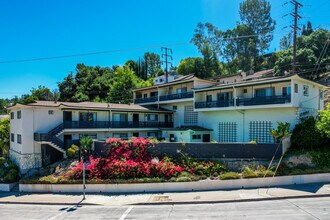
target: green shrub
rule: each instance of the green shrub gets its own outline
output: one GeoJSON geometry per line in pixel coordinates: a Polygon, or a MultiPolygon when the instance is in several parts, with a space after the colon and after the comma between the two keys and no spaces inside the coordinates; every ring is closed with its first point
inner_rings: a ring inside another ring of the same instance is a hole
{"type": "Polygon", "coordinates": [[[181,176],[182,177],[178,177],[176,180],[176,182],[190,182],[193,180],[189,177],[181,176]]]}
{"type": "Polygon", "coordinates": [[[77,155],[78,149],[79,151],[79,147],[75,145],[72,145],[71,147],[67,149],[67,154],[68,158],[72,158],[71,159],[76,157],[77,155]]]}
{"type": "Polygon", "coordinates": [[[308,150],[322,147],[325,140],[322,136],[320,132],[317,128],[316,125],[316,121],[314,117],[310,117],[307,119],[303,119],[300,124],[296,125],[292,132],[291,140],[292,144],[292,148],[306,150],[308,150]]]}
{"type": "Polygon", "coordinates": [[[316,124],[317,129],[325,136],[323,137],[330,139],[330,104],[328,104],[325,110],[320,110],[319,117],[319,119],[316,124]]]}
{"type": "Polygon", "coordinates": [[[222,180],[233,179],[240,179],[240,175],[238,173],[234,172],[226,172],[228,173],[224,173],[220,175],[220,179],[222,180]]]}
{"type": "Polygon", "coordinates": [[[185,171],[184,171],[178,176],[183,177],[190,177],[191,175],[189,172],[185,171]]]}
{"type": "Polygon", "coordinates": [[[0,182],[11,183],[11,182],[15,182],[19,180],[19,171],[17,166],[11,161],[2,157],[0,157],[0,182]]]}
{"type": "Polygon", "coordinates": [[[242,173],[242,177],[245,178],[255,178],[259,177],[258,173],[250,168],[251,167],[245,167],[243,172],[242,173]]]}
{"type": "Polygon", "coordinates": [[[319,167],[325,167],[329,166],[330,168],[330,149],[329,149],[323,148],[325,149],[311,151],[307,153],[311,156],[313,164],[319,167]]]}
{"type": "Polygon", "coordinates": [[[19,179],[19,174],[18,170],[13,168],[14,169],[10,169],[8,173],[4,176],[4,182],[8,183],[12,183],[18,181],[19,179]]]}
{"type": "Polygon", "coordinates": [[[274,175],[274,171],[270,170],[267,171],[266,169],[264,170],[260,170],[258,174],[260,178],[261,177],[265,177],[264,176],[268,177],[272,177],[274,175]]]}

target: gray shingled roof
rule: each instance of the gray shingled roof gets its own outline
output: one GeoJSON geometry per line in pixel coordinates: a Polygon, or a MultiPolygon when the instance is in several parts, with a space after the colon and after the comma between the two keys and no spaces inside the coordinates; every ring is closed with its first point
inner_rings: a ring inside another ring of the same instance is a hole
{"type": "Polygon", "coordinates": [[[33,103],[26,104],[26,106],[50,107],[69,108],[74,108],[85,109],[83,108],[90,109],[101,109],[118,110],[139,111],[157,111],[162,112],[166,111],[171,112],[171,111],[161,108],[158,108],[150,106],[143,106],[132,104],[128,104],[108,103],[88,102],[64,102],[44,101],[37,101],[33,103]]]}

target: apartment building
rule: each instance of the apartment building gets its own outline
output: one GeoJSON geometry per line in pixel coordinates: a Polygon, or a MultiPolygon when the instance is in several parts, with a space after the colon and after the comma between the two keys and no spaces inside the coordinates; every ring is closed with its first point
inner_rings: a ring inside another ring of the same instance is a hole
{"type": "Polygon", "coordinates": [[[134,104],[127,105],[121,104],[85,102],[75,103],[63,102],[39,101],[25,105],[17,104],[9,108],[11,120],[10,126],[11,132],[10,157],[20,168],[22,172],[32,168],[46,165],[65,157],[67,148],[84,136],[99,140],[104,140],[110,137],[119,137],[125,139],[132,137],[155,137],[164,139],[170,142],[243,142],[256,141],[260,143],[272,143],[273,140],[268,131],[277,127],[277,122],[289,122],[292,128],[298,123],[300,118],[317,115],[318,111],[324,108],[324,96],[323,92],[326,87],[322,85],[302,78],[297,75],[291,75],[276,77],[267,77],[257,72],[258,77],[251,75],[244,77],[240,80],[234,80],[233,75],[228,76],[226,83],[216,81],[199,79],[191,75],[174,78],[167,83],[163,83],[148,87],[133,90],[134,98],[134,104]]]}
{"type": "Polygon", "coordinates": [[[174,128],[167,129],[163,130],[163,136],[169,141],[201,142],[204,141],[231,142],[243,142],[256,141],[260,143],[271,143],[273,140],[269,133],[270,130],[277,127],[278,122],[289,122],[291,125],[291,129],[299,122],[300,118],[310,116],[316,116],[319,110],[324,108],[323,92],[326,87],[322,85],[302,78],[297,75],[290,75],[275,77],[268,77],[272,70],[268,70],[246,75],[229,75],[227,78],[221,77],[215,81],[200,80],[192,76],[188,76],[178,79],[166,84],[134,90],[135,103],[142,105],[150,105],[161,108],[174,111],[174,128]]]}
{"type": "Polygon", "coordinates": [[[11,120],[10,127],[11,132],[10,155],[11,159],[18,165],[23,172],[31,168],[44,166],[65,157],[67,147],[76,142],[83,136],[88,136],[94,139],[100,140],[104,140],[111,137],[117,137],[125,139],[132,137],[161,137],[161,129],[173,127],[173,112],[161,108],[147,107],[136,105],[84,102],[77,103],[45,101],[38,101],[27,105],[17,104],[9,108],[11,120]]]}

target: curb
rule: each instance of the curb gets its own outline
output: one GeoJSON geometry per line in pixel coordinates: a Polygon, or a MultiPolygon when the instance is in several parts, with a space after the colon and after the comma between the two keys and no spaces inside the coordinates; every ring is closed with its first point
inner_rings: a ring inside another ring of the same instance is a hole
{"type": "MultiPolygon", "coordinates": [[[[222,200],[214,201],[216,200],[206,201],[191,201],[169,202],[145,202],[141,203],[123,204],[113,204],[113,206],[124,205],[122,206],[133,205],[140,206],[145,205],[149,206],[166,205],[179,205],[200,204],[211,204],[232,203],[248,202],[267,201],[280,200],[293,199],[314,198],[319,198],[330,197],[330,194],[320,194],[318,195],[306,195],[294,196],[272,197],[259,198],[243,199],[238,199],[222,200]]],[[[105,206],[105,204],[100,204],[84,202],[74,203],[68,203],[62,202],[64,203],[56,202],[22,202],[0,201],[0,204],[9,204],[30,205],[60,205],[81,206],[105,206]]]]}
{"type": "Polygon", "coordinates": [[[87,203],[81,202],[75,203],[57,202],[28,202],[10,201],[0,201],[0,204],[9,204],[26,205],[60,205],[77,206],[84,206],[82,205],[91,206],[101,206],[102,204],[91,203],[87,203]]]}
{"type": "Polygon", "coordinates": [[[256,198],[246,199],[237,199],[223,200],[213,201],[215,200],[207,201],[192,201],[172,202],[152,202],[140,203],[130,204],[133,205],[151,205],[149,206],[156,205],[180,205],[199,204],[211,204],[230,203],[250,202],[263,201],[281,200],[292,199],[312,198],[315,198],[330,197],[330,194],[322,194],[318,195],[307,195],[293,196],[273,197],[256,198]]]}

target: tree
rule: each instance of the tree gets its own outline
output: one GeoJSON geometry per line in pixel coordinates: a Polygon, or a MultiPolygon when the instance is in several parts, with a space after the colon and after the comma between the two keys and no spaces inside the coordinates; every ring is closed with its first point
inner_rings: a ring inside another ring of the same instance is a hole
{"type": "MultiPolygon", "coordinates": [[[[322,49],[330,36],[330,31],[320,29],[311,33],[309,36],[304,35],[297,37],[297,72],[301,75],[305,77],[310,78],[312,73],[316,73],[316,78],[323,72],[326,71],[325,65],[330,62],[330,50],[327,50],[324,57],[320,62],[321,68],[316,72],[315,65],[318,58],[320,57],[322,49]]],[[[274,68],[277,75],[282,75],[285,71],[290,72],[292,68],[292,46],[287,49],[283,50],[276,53],[277,60],[276,60],[274,68]]]]}
{"type": "Polygon", "coordinates": [[[10,105],[11,101],[12,100],[6,99],[0,99],[0,115],[8,114],[7,113],[7,107],[10,105]]]}
{"type": "Polygon", "coordinates": [[[150,77],[154,77],[158,75],[158,74],[162,72],[161,66],[161,62],[160,57],[159,55],[151,52],[146,52],[144,55],[144,61],[146,69],[147,76],[150,77]]]}
{"type": "Polygon", "coordinates": [[[222,53],[228,62],[228,66],[233,72],[237,72],[239,70],[248,71],[253,69],[253,58],[257,52],[256,49],[256,44],[254,38],[240,38],[240,36],[248,36],[253,35],[253,31],[250,27],[243,25],[237,25],[237,27],[232,30],[228,30],[223,33],[225,39],[224,44],[223,53],[222,53]]]}
{"type": "Polygon", "coordinates": [[[39,85],[38,88],[32,88],[31,92],[31,96],[35,96],[37,100],[48,101],[50,101],[54,100],[55,96],[54,95],[50,90],[50,89],[44,86],[39,85]]]}
{"type": "Polygon", "coordinates": [[[302,31],[301,35],[308,36],[312,33],[313,33],[313,30],[312,25],[310,21],[307,22],[307,28],[306,25],[303,25],[302,31]]]}
{"type": "Polygon", "coordinates": [[[132,89],[133,89],[146,86],[150,86],[152,84],[148,81],[145,81],[141,79],[138,78],[134,73],[128,66],[123,66],[125,67],[119,67],[115,72],[112,80],[112,84],[110,85],[110,89],[107,94],[107,101],[109,102],[120,103],[127,103],[125,104],[131,103],[133,98],[132,89]]]}
{"type": "MultiPolygon", "coordinates": [[[[63,81],[58,83],[59,90],[60,94],[60,101],[84,101],[105,100],[107,96],[107,92],[110,88],[111,80],[113,73],[113,69],[106,67],[100,67],[98,66],[94,67],[90,66],[86,66],[83,64],[77,64],[75,76],[72,72],[66,77],[65,77],[63,81]]],[[[112,68],[118,68],[117,66],[112,68]]]]}
{"type": "Polygon", "coordinates": [[[192,39],[192,41],[197,47],[200,52],[203,56],[204,62],[204,75],[209,76],[215,75],[219,74],[219,64],[218,55],[222,55],[221,50],[221,43],[220,45],[222,35],[220,34],[223,33],[216,28],[216,27],[209,23],[199,23],[198,22],[196,30],[195,28],[195,33],[192,39]]]}
{"type": "Polygon", "coordinates": [[[0,149],[3,154],[7,154],[9,153],[10,139],[10,118],[8,117],[5,118],[1,120],[0,118],[0,149]]]}
{"type": "Polygon", "coordinates": [[[280,49],[283,50],[289,49],[292,45],[292,34],[291,32],[287,35],[282,37],[280,41],[280,49]]]}
{"type": "Polygon", "coordinates": [[[178,66],[177,71],[180,75],[184,75],[193,74],[197,77],[202,78],[204,78],[203,73],[204,75],[204,62],[203,58],[197,57],[189,57],[180,61],[179,65],[178,66]]]}
{"type": "Polygon", "coordinates": [[[254,59],[256,60],[258,53],[262,54],[268,49],[273,38],[273,34],[275,27],[275,21],[271,17],[270,13],[271,9],[271,6],[269,2],[265,0],[246,0],[240,4],[240,8],[239,12],[241,21],[241,25],[242,24],[250,28],[256,36],[255,38],[255,55],[254,59]]]}

